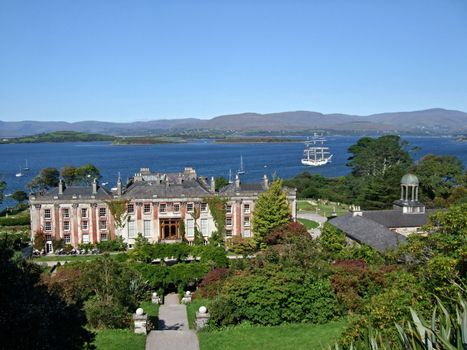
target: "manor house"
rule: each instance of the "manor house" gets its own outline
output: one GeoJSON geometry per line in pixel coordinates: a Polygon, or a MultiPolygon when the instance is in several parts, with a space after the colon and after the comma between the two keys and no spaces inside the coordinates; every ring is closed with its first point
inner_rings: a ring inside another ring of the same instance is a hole
{"type": "MultiPolygon", "coordinates": [[[[31,230],[32,239],[39,230],[44,232],[46,239],[46,252],[53,251],[52,241],[61,239],[75,247],[84,243],[96,243],[120,236],[132,247],[139,232],[151,242],[174,242],[183,240],[182,234],[189,241],[194,241],[196,228],[207,241],[216,228],[212,213],[209,207],[209,198],[218,197],[225,198],[225,230],[224,234],[227,239],[235,236],[252,237],[252,217],[256,201],[259,195],[269,188],[269,180],[265,174],[260,183],[242,183],[238,175],[233,182],[217,191],[214,178],[209,179],[197,175],[193,168],[186,168],[180,173],[153,173],[147,168],[143,168],[124,185],[119,177],[115,188],[109,189],[99,185],[95,179],[91,186],[66,186],[61,179],[59,186],[43,193],[37,193],[30,196],[31,230]],[[125,206],[120,216],[115,216],[115,203],[125,206]]],[[[296,189],[284,188],[291,208],[292,220],[296,218],[296,189]]]]}

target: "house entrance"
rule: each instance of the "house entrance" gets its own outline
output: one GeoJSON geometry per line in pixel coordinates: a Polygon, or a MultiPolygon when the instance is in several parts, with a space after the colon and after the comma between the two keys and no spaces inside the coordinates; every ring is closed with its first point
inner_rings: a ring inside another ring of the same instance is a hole
{"type": "Polygon", "coordinates": [[[181,239],[179,230],[180,226],[180,219],[161,219],[160,221],[160,225],[161,239],[164,240],[177,240],[181,239]]]}

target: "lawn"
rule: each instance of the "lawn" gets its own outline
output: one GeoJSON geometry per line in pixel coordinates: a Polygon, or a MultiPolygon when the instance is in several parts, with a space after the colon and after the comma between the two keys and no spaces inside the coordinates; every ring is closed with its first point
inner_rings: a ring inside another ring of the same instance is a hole
{"type": "MultiPolygon", "coordinates": [[[[145,350],[146,337],[145,335],[135,334],[132,330],[126,329],[104,329],[96,332],[95,345],[97,350],[118,350],[122,349],[129,350],[145,350]]],[[[157,318],[159,309],[159,305],[150,303],[152,301],[145,301],[139,305],[143,308],[144,312],[148,314],[148,320],[155,326],[157,326],[157,318]]]]}
{"type": "Polygon", "coordinates": [[[297,218],[297,222],[298,221],[305,226],[307,230],[315,229],[315,228],[319,227],[319,223],[316,222],[312,220],[301,218],[297,218]]]}
{"type": "Polygon", "coordinates": [[[96,346],[96,350],[118,350],[122,349],[129,350],[145,350],[146,335],[136,334],[131,330],[123,329],[104,329],[96,332],[96,336],[94,344],[96,346]]]}
{"type": "Polygon", "coordinates": [[[311,204],[308,200],[299,200],[297,203],[297,209],[300,211],[308,211],[317,213],[325,217],[329,217],[334,211],[339,216],[346,214],[348,211],[348,206],[344,204],[339,204],[331,202],[327,202],[327,204],[322,203],[324,202],[319,202],[315,205],[311,204]]]}
{"type": "Polygon", "coordinates": [[[334,344],[346,325],[345,321],[341,321],[320,325],[296,324],[271,327],[249,326],[243,326],[230,328],[218,331],[206,331],[198,333],[201,350],[215,350],[219,349],[228,350],[258,350],[262,349],[275,350],[298,350],[321,349],[327,349],[334,344]]]}
{"type": "Polygon", "coordinates": [[[190,329],[195,329],[195,320],[196,312],[198,311],[199,307],[204,306],[208,307],[210,301],[206,299],[193,299],[193,301],[187,305],[187,313],[188,321],[190,329]]]}

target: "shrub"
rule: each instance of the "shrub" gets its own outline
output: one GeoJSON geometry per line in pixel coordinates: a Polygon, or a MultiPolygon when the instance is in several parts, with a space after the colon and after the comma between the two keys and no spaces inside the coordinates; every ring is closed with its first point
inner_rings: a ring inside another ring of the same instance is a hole
{"type": "Polygon", "coordinates": [[[25,217],[21,216],[22,217],[4,217],[0,218],[0,226],[26,226],[30,225],[30,220],[29,216],[25,217]]]}
{"type": "Polygon", "coordinates": [[[335,296],[327,279],[318,279],[300,269],[292,268],[276,271],[278,270],[271,268],[249,272],[244,272],[233,276],[226,280],[221,296],[212,303],[210,312],[213,324],[223,326],[247,321],[253,324],[266,325],[278,325],[284,323],[299,322],[322,323],[329,321],[339,314],[339,310],[335,296]]]}
{"type": "Polygon", "coordinates": [[[208,245],[206,246],[193,247],[194,249],[193,253],[201,258],[201,262],[208,264],[213,268],[218,267],[227,267],[229,264],[229,260],[226,255],[226,252],[224,248],[220,246],[214,246],[208,245]]]}
{"type": "Polygon", "coordinates": [[[242,255],[245,256],[253,253],[257,250],[256,243],[252,238],[246,238],[239,236],[235,236],[225,241],[225,244],[228,250],[233,253],[238,255],[242,255]]]}
{"type": "Polygon", "coordinates": [[[123,237],[119,236],[117,236],[114,240],[100,241],[102,242],[97,243],[96,247],[101,251],[104,252],[108,252],[125,251],[127,248],[127,244],[123,241],[123,237]]]}
{"type": "Polygon", "coordinates": [[[220,291],[225,280],[229,274],[229,270],[225,268],[218,268],[208,272],[201,282],[198,287],[197,294],[204,298],[212,298],[219,295],[220,291]]]}
{"type": "Polygon", "coordinates": [[[266,244],[271,245],[282,244],[294,238],[309,239],[311,238],[304,225],[298,222],[292,222],[285,224],[269,233],[265,238],[266,244]]]}
{"type": "Polygon", "coordinates": [[[121,304],[113,302],[110,300],[103,300],[95,298],[91,298],[84,303],[84,308],[87,320],[90,326],[96,329],[103,328],[127,328],[130,324],[131,317],[127,308],[121,304]]]}

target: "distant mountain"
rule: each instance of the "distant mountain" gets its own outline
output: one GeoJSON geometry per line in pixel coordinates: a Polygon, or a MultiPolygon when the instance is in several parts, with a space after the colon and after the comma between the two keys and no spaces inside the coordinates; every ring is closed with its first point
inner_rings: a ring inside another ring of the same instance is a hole
{"type": "Polygon", "coordinates": [[[419,111],[386,113],[364,116],[340,114],[324,114],[316,112],[304,111],[283,112],[266,114],[248,113],[219,116],[211,119],[202,119],[190,118],[169,120],[167,119],[142,122],[120,123],[93,121],[84,121],[72,123],[64,122],[46,122],[30,121],[8,122],[0,121],[0,137],[18,137],[48,132],[61,131],[72,131],[113,135],[154,135],[193,130],[227,131],[236,133],[273,132],[292,132],[320,130],[338,133],[368,133],[383,132],[445,135],[450,134],[459,134],[467,132],[467,113],[453,110],[437,109],[428,109],[419,111]]]}

